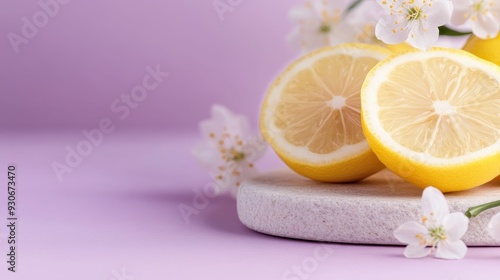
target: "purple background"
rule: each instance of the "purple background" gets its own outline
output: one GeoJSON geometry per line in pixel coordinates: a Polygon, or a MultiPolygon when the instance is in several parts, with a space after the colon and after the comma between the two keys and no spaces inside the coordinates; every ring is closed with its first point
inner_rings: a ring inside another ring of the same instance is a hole
{"type": "Polygon", "coordinates": [[[292,26],[287,16],[288,8],[302,1],[272,1],[260,0],[244,1],[232,11],[224,13],[224,21],[220,20],[211,1],[151,0],[134,1],[128,0],[73,0],[61,6],[59,12],[26,44],[21,44],[16,55],[6,35],[10,32],[21,34],[22,16],[31,19],[36,12],[41,10],[37,0],[2,1],[0,33],[4,38],[0,41],[0,83],[2,87],[2,98],[0,104],[0,128],[39,129],[75,128],[79,129],[96,127],[99,120],[113,114],[110,109],[111,102],[123,94],[129,94],[133,87],[140,84],[145,73],[144,67],[160,64],[162,70],[170,72],[171,76],[141,104],[121,126],[128,128],[174,129],[179,130],[194,129],[199,120],[208,117],[211,103],[222,103],[237,112],[250,116],[255,125],[261,99],[273,77],[298,53],[287,45],[285,39],[292,26]]]}
{"type": "MultiPolygon", "coordinates": [[[[209,176],[190,155],[190,150],[200,139],[197,130],[197,122],[208,117],[212,103],[220,103],[239,113],[249,116],[256,128],[259,105],[267,87],[276,73],[299,53],[286,45],[285,38],[292,26],[287,17],[289,7],[303,2],[299,0],[275,1],[245,0],[221,21],[209,0],[74,0],[60,6],[60,10],[16,55],[6,37],[9,32],[20,34],[23,16],[30,18],[41,9],[37,0],[4,0],[0,9],[0,82],[2,92],[0,102],[0,174],[5,174],[7,165],[13,163],[18,166],[19,273],[14,275],[6,271],[6,219],[5,175],[0,175],[0,279],[12,280],[43,279],[60,280],[117,279],[112,273],[123,268],[137,280],[192,279],[280,279],[294,266],[304,264],[320,245],[331,247],[333,253],[312,272],[309,279],[380,279],[384,274],[384,279],[476,279],[480,274],[496,275],[500,253],[498,248],[470,248],[468,259],[460,261],[410,260],[402,258],[403,247],[325,244],[272,237],[249,230],[238,221],[235,200],[229,196],[216,197],[186,225],[178,208],[181,204],[191,205],[195,191],[211,181],[209,176]],[[111,117],[117,128],[60,182],[50,165],[55,161],[64,162],[68,147],[74,148],[84,140],[80,130],[97,128],[100,119],[111,117]],[[142,83],[147,66],[158,66],[172,74],[120,123],[110,108],[111,103],[142,83]]],[[[270,150],[257,165],[263,171],[284,166],[270,150]]]]}

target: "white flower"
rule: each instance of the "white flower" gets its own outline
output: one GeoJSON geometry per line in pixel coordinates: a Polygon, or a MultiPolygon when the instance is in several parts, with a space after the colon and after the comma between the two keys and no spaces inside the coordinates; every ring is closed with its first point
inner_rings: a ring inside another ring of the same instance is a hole
{"type": "Polygon", "coordinates": [[[435,251],[436,258],[451,259],[460,259],[464,257],[467,251],[467,247],[461,239],[468,229],[469,220],[462,212],[449,213],[448,205],[444,196],[439,190],[433,187],[429,187],[424,190],[422,197],[422,216],[420,222],[411,221],[402,225],[394,232],[394,236],[401,242],[407,244],[404,254],[406,258],[419,258],[424,257],[435,251]],[[431,245],[431,249],[426,247],[431,245]]]}
{"type": "Polygon", "coordinates": [[[473,33],[478,37],[484,39],[495,38],[500,30],[500,1],[496,0],[452,0],[454,8],[451,20],[451,23],[455,25],[461,25],[470,22],[473,33]]]}
{"type": "Polygon", "coordinates": [[[447,0],[376,0],[384,9],[384,14],[378,22],[375,31],[377,38],[388,44],[398,44],[406,41],[413,46],[420,49],[427,49],[437,41],[439,36],[439,31],[438,27],[449,22],[452,12],[452,8],[451,3],[447,0]]]}
{"type": "Polygon", "coordinates": [[[199,125],[204,142],[195,147],[192,152],[196,159],[211,172],[217,187],[216,192],[220,193],[230,190],[233,195],[235,195],[240,184],[244,180],[255,175],[256,171],[253,163],[257,160],[265,153],[266,145],[264,141],[249,134],[249,124],[247,118],[241,115],[236,115],[226,108],[220,105],[214,105],[212,108],[212,118],[207,120],[201,121],[199,125]]]}
{"type": "Polygon", "coordinates": [[[375,27],[383,11],[376,1],[370,0],[364,0],[353,10],[346,15],[336,27],[333,32],[332,44],[337,44],[351,42],[373,44],[383,44],[375,35],[375,27]]]}
{"type": "Polygon", "coordinates": [[[488,225],[488,230],[492,238],[498,241],[500,241],[500,213],[498,213],[492,218],[488,225]]]}
{"type": "Polygon", "coordinates": [[[340,21],[343,12],[349,3],[348,1],[342,0],[306,0],[303,6],[293,8],[289,14],[290,18],[295,22],[296,26],[288,38],[291,44],[299,47],[303,52],[307,52],[326,46],[332,45],[333,33],[334,28],[340,21]]]}

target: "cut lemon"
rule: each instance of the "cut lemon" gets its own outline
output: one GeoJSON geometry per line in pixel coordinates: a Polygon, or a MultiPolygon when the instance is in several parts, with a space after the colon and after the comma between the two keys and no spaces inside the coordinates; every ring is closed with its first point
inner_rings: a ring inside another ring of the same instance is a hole
{"type": "Polygon", "coordinates": [[[374,152],[387,167],[410,183],[420,187],[434,186],[445,192],[465,190],[478,186],[491,180],[500,173],[500,68],[465,51],[438,48],[425,52],[411,52],[392,56],[382,61],[366,76],[361,95],[363,131],[374,152]]]}
{"type": "Polygon", "coordinates": [[[500,36],[497,36],[496,38],[484,40],[479,38],[474,35],[472,35],[466,43],[462,50],[467,51],[483,59],[487,60],[496,64],[500,66],[500,51],[499,53],[500,45],[500,36]]]}
{"type": "Polygon", "coordinates": [[[362,133],[360,114],[360,90],[365,77],[369,70],[381,60],[389,55],[389,51],[381,47],[359,44],[345,44],[334,47],[322,48],[299,59],[288,67],[272,84],[264,101],[261,113],[261,130],[265,138],[281,158],[291,169],[304,176],[315,180],[327,182],[347,182],[360,180],[377,172],[384,168],[369,147],[362,133]]]}

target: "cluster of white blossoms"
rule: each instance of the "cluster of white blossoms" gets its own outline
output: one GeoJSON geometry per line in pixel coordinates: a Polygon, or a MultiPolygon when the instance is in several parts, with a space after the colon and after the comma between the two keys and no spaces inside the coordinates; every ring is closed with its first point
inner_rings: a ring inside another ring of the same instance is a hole
{"type": "Polygon", "coordinates": [[[419,49],[427,49],[437,42],[439,35],[439,27],[445,25],[451,25],[463,28],[469,27],[476,36],[483,39],[493,38],[497,36],[500,29],[500,0],[361,0],[355,1],[356,5],[350,5],[352,1],[334,0],[305,0],[305,5],[291,9],[290,17],[296,23],[296,27],[289,36],[289,40],[304,51],[308,52],[321,47],[347,42],[353,42],[379,44],[399,44],[405,42],[419,49]]]}
{"type": "Polygon", "coordinates": [[[229,192],[235,196],[240,185],[243,181],[258,174],[253,163],[261,158],[265,152],[267,145],[260,137],[250,134],[248,119],[244,116],[235,114],[223,106],[219,105],[212,105],[212,117],[199,123],[200,131],[204,140],[192,150],[193,155],[210,173],[215,183],[215,190],[217,194],[229,192]]]}

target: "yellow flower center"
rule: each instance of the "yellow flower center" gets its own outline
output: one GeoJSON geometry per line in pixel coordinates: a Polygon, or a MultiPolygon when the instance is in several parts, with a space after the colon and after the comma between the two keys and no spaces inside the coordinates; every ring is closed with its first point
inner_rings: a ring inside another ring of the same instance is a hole
{"type": "Polygon", "coordinates": [[[324,23],[320,26],[319,31],[320,33],[324,33],[326,34],[330,32],[331,30],[331,26],[327,24],[324,23]]]}
{"type": "Polygon", "coordinates": [[[429,234],[430,236],[435,242],[440,241],[446,240],[446,233],[442,226],[440,226],[436,228],[429,229],[429,234]]]}
{"type": "Polygon", "coordinates": [[[423,14],[422,9],[418,7],[412,6],[414,7],[410,7],[407,11],[407,15],[406,16],[407,20],[417,20],[421,18],[423,14]]]}

